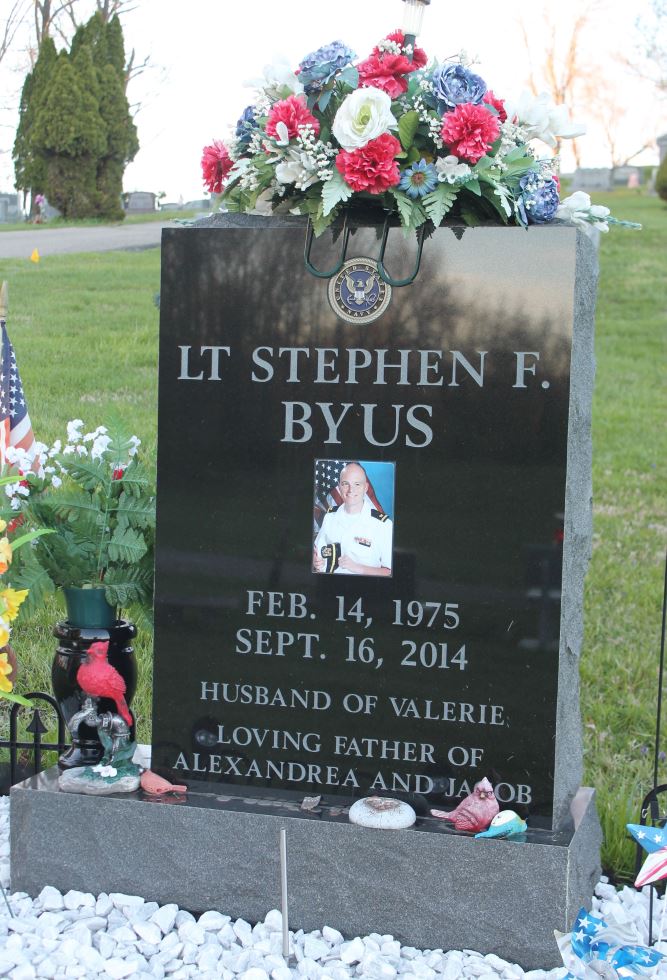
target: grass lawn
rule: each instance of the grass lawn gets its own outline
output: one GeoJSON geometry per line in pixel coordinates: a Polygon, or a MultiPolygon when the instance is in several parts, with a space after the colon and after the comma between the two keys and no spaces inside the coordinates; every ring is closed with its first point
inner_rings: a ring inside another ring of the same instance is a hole
{"type": "MultiPolygon", "coordinates": [[[[657,198],[625,191],[601,196],[618,217],[643,222],[643,232],[615,229],[602,238],[596,348],[597,382],[594,400],[594,545],[585,598],[586,631],[582,667],[582,710],[586,747],[586,781],[598,789],[598,802],[605,835],[603,865],[621,879],[632,876],[633,848],[625,839],[624,823],[637,819],[640,799],[651,786],[661,609],[667,525],[664,489],[667,465],[667,389],[664,376],[667,299],[664,258],[667,247],[667,206],[657,198]]],[[[159,288],[159,250],[45,257],[38,265],[22,259],[0,262],[0,278],[10,280],[9,331],[16,351],[36,435],[46,443],[64,434],[66,420],[80,416],[91,428],[104,421],[107,408],[113,405],[155,458],[158,313],[153,300],[159,288]]],[[[23,670],[18,688],[48,690],[53,644],[51,626],[63,608],[58,598],[15,633],[14,640],[23,670]]],[[[150,741],[150,642],[144,635],[137,644],[142,682],[134,704],[140,740],[150,741]]],[[[660,781],[667,781],[667,769],[662,765],[660,781]]]]}

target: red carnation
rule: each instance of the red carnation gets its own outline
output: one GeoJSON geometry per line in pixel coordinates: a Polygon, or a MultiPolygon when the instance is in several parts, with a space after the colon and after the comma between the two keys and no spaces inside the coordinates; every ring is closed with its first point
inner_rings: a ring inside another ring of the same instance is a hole
{"type": "MultiPolygon", "coordinates": [[[[427,57],[426,52],[422,48],[415,46],[413,53],[413,59],[411,63],[413,66],[412,70],[423,68],[427,63],[427,57]]],[[[399,44],[402,48],[405,43],[405,37],[404,32],[399,29],[387,35],[386,40],[399,44]]],[[[373,50],[372,54],[382,54],[377,46],[373,50]]]]}
{"type": "Polygon", "coordinates": [[[491,90],[487,90],[483,98],[484,103],[492,106],[497,110],[499,121],[502,123],[506,121],[507,115],[504,105],[504,101],[496,97],[491,90]]]}
{"type": "Polygon", "coordinates": [[[398,162],[394,158],[401,150],[401,145],[398,139],[387,133],[369,141],[365,146],[352,151],[341,150],[336,158],[336,166],[348,185],[355,191],[368,191],[373,194],[380,194],[399,183],[400,177],[398,162]]]}
{"type": "Polygon", "coordinates": [[[299,128],[308,125],[312,127],[315,135],[319,135],[320,125],[317,119],[312,115],[308,109],[305,98],[292,95],[285,100],[275,103],[269,112],[265,129],[268,136],[279,137],[276,127],[278,123],[283,122],[287,129],[289,140],[298,136],[299,128]]]}
{"type": "Polygon", "coordinates": [[[444,116],[441,132],[443,141],[454,155],[472,164],[477,163],[479,159],[485,155],[493,143],[498,137],[500,130],[498,118],[481,105],[462,103],[444,116]]]}
{"type": "Polygon", "coordinates": [[[115,481],[122,479],[124,472],[124,468],[120,466],[114,468],[112,476],[112,480],[115,481]]]}
{"type": "MultiPolygon", "coordinates": [[[[426,55],[423,49],[415,48],[412,62],[405,54],[394,54],[375,46],[369,58],[357,65],[361,87],[375,87],[384,91],[394,100],[407,91],[408,83],[405,76],[426,64],[426,55]]],[[[387,36],[387,40],[398,44],[402,47],[404,43],[404,35],[402,31],[396,31],[387,36]]]]}
{"type": "Polygon", "coordinates": [[[221,141],[215,140],[213,144],[204,148],[201,162],[202,172],[205,187],[211,192],[217,194],[222,193],[225,179],[234,165],[225,145],[221,141]]]}

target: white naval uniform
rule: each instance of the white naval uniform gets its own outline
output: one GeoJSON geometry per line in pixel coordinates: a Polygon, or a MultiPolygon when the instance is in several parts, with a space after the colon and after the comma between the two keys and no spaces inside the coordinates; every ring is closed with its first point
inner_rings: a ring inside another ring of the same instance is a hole
{"type": "MultiPolygon", "coordinates": [[[[355,514],[347,514],[343,504],[325,514],[321,527],[315,539],[316,552],[319,556],[323,545],[339,543],[342,556],[348,556],[358,563],[376,568],[385,567],[392,570],[392,551],[393,529],[392,521],[383,514],[373,509],[369,500],[366,496],[361,511],[355,514]]],[[[359,574],[337,566],[334,573],[345,574],[359,574]]]]}

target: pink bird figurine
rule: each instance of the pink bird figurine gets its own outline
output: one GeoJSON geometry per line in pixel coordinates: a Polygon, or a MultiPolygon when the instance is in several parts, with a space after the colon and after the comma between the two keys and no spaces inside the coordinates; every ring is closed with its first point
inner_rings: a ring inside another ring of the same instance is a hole
{"type": "Polygon", "coordinates": [[[431,815],[437,818],[452,822],[456,830],[467,831],[476,833],[487,829],[496,815],[499,811],[499,805],[495,797],[492,786],[488,779],[485,777],[475,785],[473,792],[466,797],[454,810],[449,812],[435,809],[430,810],[431,815]]]}
{"type": "Polygon", "coordinates": [[[183,785],[175,785],[150,770],[145,770],[140,777],[140,784],[142,789],[146,792],[152,795],[162,795],[170,792],[186,794],[187,790],[187,786],[183,785]]]}

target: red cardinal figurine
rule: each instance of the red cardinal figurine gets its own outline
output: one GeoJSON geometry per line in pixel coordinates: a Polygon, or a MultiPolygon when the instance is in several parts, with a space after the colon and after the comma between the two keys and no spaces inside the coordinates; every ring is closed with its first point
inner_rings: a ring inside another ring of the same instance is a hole
{"type": "Polygon", "coordinates": [[[146,792],[153,795],[162,795],[170,792],[183,794],[187,792],[187,786],[183,785],[176,785],[163,778],[149,770],[145,770],[140,777],[141,788],[146,792]]]}
{"type": "Polygon", "coordinates": [[[80,687],[85,693],[98,698],[108,698],[114,702],[119,713],[128,725],[132,725],[133,719],[124,697],[126,690],[125,682],[119,673],[107,660],[108,641],[92,643],[88,649],[86,661],[80,666],[77,675],[77,681],[80,687]]]}
{"type": "Polygon", "coordinates": [[[481,781],[475,784],[473,792],[466,797],[453,811],[447,812],[439,810],[431,810],[431,815],[438,818],[452,822],[457,830],[477,832],[487,829],[495,816],[499,811],[499,805],[494,795],[493,787],[485,776],[481,781]]]}

